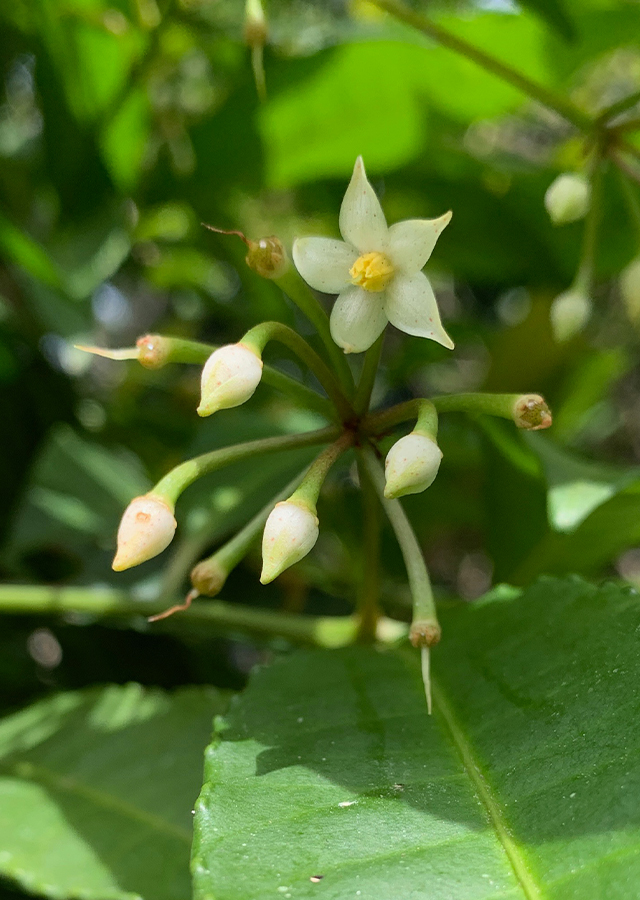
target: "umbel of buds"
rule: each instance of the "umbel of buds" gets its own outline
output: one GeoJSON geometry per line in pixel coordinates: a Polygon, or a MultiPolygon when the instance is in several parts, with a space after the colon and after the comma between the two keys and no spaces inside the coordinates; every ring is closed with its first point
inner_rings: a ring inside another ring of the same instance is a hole
{"type": "Polygon", "coordinates": [[[422,492],[432,484],[437,475],[442,458],[442,453],[434,438],[427,433],[416,430],[397,441],[388,452],[385,463],[385,487],[384,494],[387,499],[394,499],[410,494],[422,492]]]}
{"type": "Polygon", "coordinates": [[[276,504],[267,520],[263,534],[262,549],[263,566],[260,580],[262,584],[268,584],[286,569],[293,565],[309,553],[316,543],[319,533],[319,522],[313,505],[301,499],[291,498],[276,504]]]}
{"type": "Polygon", "coordinates": [[[589,209],[590,201],[590,185],[587,179],[580,175],[572,173],[564,173],[557,177],[547,190],[544,200],[546,208],[553,223],[557,225],[567,224],[583,218],[589,209]]]}
{"type": "Polygon", "coordinates": [[[219,410],[235,407],[244,403],[253,395],[262,377],[263,363],[255,350],[244,344],[238,343],[223,346],[213,352],[203,367],[201,379],[201,399],[196,413],[203,417],[208,416],[219,410]]]}
{"type": "Polygon", "coordinates": [[[177,525],[173,509],[163,498],[150,494],[133,498],[123,514],[117,534],[117,551],[111,567],[116,571],[122,571],[146,561],[161,553],[172,541],[177,525]]]}

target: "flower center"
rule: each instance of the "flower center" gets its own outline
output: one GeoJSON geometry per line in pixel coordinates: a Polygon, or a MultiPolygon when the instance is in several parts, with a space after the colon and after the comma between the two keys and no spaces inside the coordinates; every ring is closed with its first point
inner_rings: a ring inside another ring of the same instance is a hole
{"type": "Polygon", "coordinates": [[[375,251],[364,254],[358,258],[350,269],[350,273],[353,284],[358,285],[371,292],[380,292],[387,286],[394,274],[394,269],[388,258],[382,253],[375,251]]]}

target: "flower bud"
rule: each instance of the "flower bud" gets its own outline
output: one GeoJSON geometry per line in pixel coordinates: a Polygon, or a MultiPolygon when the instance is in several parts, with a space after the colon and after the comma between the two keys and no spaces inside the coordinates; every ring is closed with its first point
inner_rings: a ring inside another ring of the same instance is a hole
{"type": "Polygon", "coordinates": [[[242,343],[222,346],[213,352],[203,367],[201,382],[201,399],[197,411],[200,416],[207,416],[219,410],[239,406],[251,398],[261,380],[263,364],[257,353],[242,343]]]}
{"type": "Polygon", "coordinates": [[[213,557],[200,562],[191,570],[190,577],[191,583],[195,591],[200,595],[214,597],[218,595],[225,583],[229,573],[226,568],[220,565],[218,561],[213,557]]]}
{"type": "Polygon", "coordinates": [[[160,335],[149,334],[141,337],[136,341],[136,347],[138,351],[138,360],[143,367],[151,369],[161,368],[168,362],[171,349],[172,339],[164,337],[160,335]]]}
{"type": "Polygon", "coordinates": [[[268,279],[276,279],[284,275],[289,266],[289,260],[285,247],[277,236],[270,236],[257,241],[247,240],[249,251],[245,259],[247,265],[259,275],[268,279]]]}
{"type": "Polygon", "coordinates": [[[583,218],[589,209],[590,201],[590,184],[583,176],[571,173],[564,173],[557,177],[546,191],[544,200],[545,206],[553,223],[559,225],[570,223],[583,218]]]}
{"type": "Polygon", "coordinates": [[[591,317],[592,305],[590,298],[579,289],[570,289],[557,296],[553,301],[550,312],[551,325],[554,338],[558,344],[567,341],[583,329],[591,317]]]}
{"type": "Polygon", "coordinates": [[[623,271],[620,276],[620,289],[622,298],[629,318],[634,325],[640,325],[640,256],[637,256],[623,271]]]}
{"type": "Polygon", "coordinates": [[[288,500],[277,503],[267,520],[264,531],[262,545],[263,566],[260,580],[263,585],[269,583],[285,570],[306,556],[315,545],[319,532],[318,526],[319,521],[313,510],[304,501],[288,500]]]}
{"type": "Polygon", "coordinates": [[[386,482],[384,494],[387,499],[394,499],[409,494],[418,493],[429,487],[434,481],[439,469],[442,453],[434,439],[422,433],[415,431],[397,441],[390,449],[385,462],[385,474],[386,482]]]}
{"type": "Polygon", "coordinates": [[[117,535],[117,551],[111,567],[116,571],[122,571],[137,565],[160,554],[172,541],[177,526],[172,507],[161,498],[152,494],[148,494],[133,499],[122,516],[117,535]]]}
{"type": "Polygon", "coordinates": [[[520,428],[527,430],[542,430],[551,426],[552,422],[552,417],[551,412],[544,398],[536,394],[526,394],[518,398],[514,404],[513,413],[514,423],[520,428]]]}

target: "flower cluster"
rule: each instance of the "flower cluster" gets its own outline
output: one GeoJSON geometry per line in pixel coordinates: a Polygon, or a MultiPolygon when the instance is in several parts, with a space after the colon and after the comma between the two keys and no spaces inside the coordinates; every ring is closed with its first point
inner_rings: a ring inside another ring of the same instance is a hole
{"type": "MultiPolygon", "coordinates": [[[[199,416],[208,416],[249,401],[263,379],[327,418],[327,426],[316,431],[264,439],[215,450],[176,466],[146,495],[133,499],[121,519],[113,568],[118,572],[146,561],[164,551],[176,534],[175,504],[182,491],[202,475],[243,459],[286,449],[325,445],[310,467],[210,557],[199,562],[191,571],[192,588],[185,603],[159,615],[185,608],[194,596],[218,594],[230,573],[262,534],[262,583],[266,585],[313,550],[319,535],[317,500],[330,469],[344,453],[356,452],[361,490],[379,497],[403,550],[415,606],[410,638],[424,652],[441,636],[424,561],[398,497],[423,492],[435,481],[443,456],[437,441],[439,411],[458,411],[508,417],[520,428],[537,429],[551,425],[549,409],[540,395],[465,394],[410,400],[388,409],[370,411],[369,406],[380,350],[378,339],[388,322],[410,335],[431,339],[450,349],[454,346],[442,323],[432,287],[422,271],[451,216],[449,212],[435,219],[411,219],[388,227],[379,201],[367,178],[362,159],[358,158],[341,207],[339,223],[343,241],[325,237],[300,237],[292,247],[297,272],[290,267],[284,247],[275,236],[255,242],[236,231],[249,247],[246,262],[259,276],[272,279],[291,296],[316,327],[325,347],[323,356],[291,328],[276,322],[264,322],[250,329],[237,343],[215,347],[181,339],[147,335],[132,349],[112,351],[84,348],[117,359],[135,358],[143,365],[155,367],[174,362],[202,364],[199,416]],[[265,348],[271,341],[283,344],[313,373],[327,397],[262,362],[265,348]],[[356,386],[351,368],[343,353],[368,352],[356,386]],[[313,291],[337,295],[329,319],[313,291]],[[388,440],[397,427],[414,420],[413,430],[396,440],[388,440]],[[378,462],[387,441],[384,471],[378,462]]],[[[360,610],[363,623],[375,621],[377,602],[373,597],[373,608],[360,610]]]]}

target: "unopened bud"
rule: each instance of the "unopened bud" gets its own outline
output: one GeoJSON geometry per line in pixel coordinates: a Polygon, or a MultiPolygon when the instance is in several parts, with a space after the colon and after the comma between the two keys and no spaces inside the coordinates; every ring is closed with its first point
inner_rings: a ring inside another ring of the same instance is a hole
{"type": "Polygon", "coordinates": [[[78,349],[102,357],[118,361],[134,359],[146,368],[153,369],[162,367],[169,361],[173,340],[159,335],[146,335],[136,340],[136,347],[112,349],[81,345],[73,345],[78,349]]]}
{"type": "Polygon", "coordinates": [[[122,571],[146,561],[161,553],[172,541],[177,525],[173,510],[166,501],[152,494],[148,494],[133,499],[122,516],[117,535],[117,551],[111,567],[116,571],[122,571]]]}
{"type": "Polygon", "coordinates": [[[638,256],[624,269],[620,276],[620,288],[621,294],[626,310],[628,316],[634,325],[640,325],[640,256],[638,256]]]}
{"type": "Polygon", "coordinates": [[[527,430],[542,430],[551,426],[552,422],[552,417],[551,412],[544,398],[536,394],[527,394],[520,397],[516,400],[513,410],[513,416],[515,424],[520,428],[527,430]]]}
{"type": "Polygon", "coordinates": [[[409,634],[409,638],[414,647],[429,647],[433,646],[439,642],[441,638],[441,628],[438,622],[434,620],[416,620],[411,625],[409,634]]]}
{"type": "Polygon", "coordinates": [[[587,179],[580,175],[569,173],[564,173],[556,178],[547,190],[544,199],[545,206],[553,223],[559,225],[570,223],[583,218],[589,209],[590,201],[590,185],[587,179]]]}
{"type": "Polygon", "coordinates": [[[409,494],[418,493],[429,487],[436,478],[442,457],[442,453],[434,439],[422,433],[415,431],[397,441],[388,452],[385,463],[385,476],[386,482],[384,494],[390,500],[409,494]]]}
{"type": "Polygon", "coordinates": [[[172,341],[160,335],[149,334],[141,337],[136,342],[136,347],[138,351],[138,360],[142,366],[151,369],[161,368],[168,362],[171,349],[171,345],[172,341]]]}
{"type": "Polygon", "coordinates": [[[316,543],[319,532],[319,519],[307,504],[301,501],[288,500],[276,504],[265,525],[262,544],[263,565],[260,580],[263,585],[269,583],[285,570],[296,563],[309,553],[316,543]]]}
{"type": "Polygon", "coordinates": [[[197,591],[199,595],[214,597],[220,592],[225,583],[229,573],[213,557],[200,562],[191,570],[190,577],[193,588],[197,591]]]}
{"type": "Polygon", "coordinates": [[[283,244],[277,236],[270,236],[256,241],[247,240],[249,251],[245,259],[248,266],[262,277],[269,279],[276,279],[284,275],[290,265],[287,253],[283,244]]]}
{"type": "Polygon", "coordinates": [[[251,47],[258,45],[265,45],[268,33],[266,18],[261,0],[247,0],[245,7],[245,15],[243,33],[245,42],[251,47]]]}
{"type": "Polygon", "coordinates": [[[213,352],[203,367],[201,382],[201,399],[197,411],[200,416],[208,416],[219,410],[239,406],[251,398],[261,380],[263,366],[262,361],[255,351],[241,343],[222,346],[213,352]]]}
{"type": "Polygon", "coordinates": [[[577,289],[570,289],[557,296],[553,301],[550,312],[550,316],[553,335],[557,343],[562,343],[569,340],[583,329],[591,317],[592,305],[590,298],[584,293],[577,289]]]}

